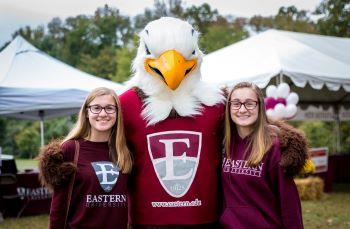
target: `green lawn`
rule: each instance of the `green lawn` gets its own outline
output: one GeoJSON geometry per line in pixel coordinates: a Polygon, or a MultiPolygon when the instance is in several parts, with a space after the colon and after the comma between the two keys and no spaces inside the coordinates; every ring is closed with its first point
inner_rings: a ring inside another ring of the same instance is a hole
{"type": "MultiPolygon", "coordinates": [[[[326,195],[324,199],[319,201],[302,201],[302,206],[304,223],[305,229],[316,229],[337,228],[341,229],[350,228],[350,184],[335,184],[334,187],[334,192],[330,194],[326,195]]],[[[36,228],[34,229],[48,228],[48,215],[42,215],[40,216],[29,217],[25,217],[18,219],[12,218],[6,219],[1,225],[0,223],[0,228],[7,229],[29,229],[36,228]]]]}
{"type": "Polygon", "coordinates": [[[17,169],[21,171],[22,170],[29,169],[33,169],[38,167],[38,161],[37,161],[33,159],[15,159],[17,167],[17,169]]]}
{"type": "Polygon", "coordinates": [[[48,227],[48,215],[39,215],[41,216],[26,217],[18,218],[20,219],[14,218],[6,218],[3,223],[0,223],[0,228],[5,229],[47,229],[48,227]]]}
{"type": "Polygon", "coordinates": [[[320,201],[302,201],[302,205],[304,225],[306,229],[311,228],[350,228],[350,184],[336,184],[332,193],[326,195],[324,199],[320,201]]]}

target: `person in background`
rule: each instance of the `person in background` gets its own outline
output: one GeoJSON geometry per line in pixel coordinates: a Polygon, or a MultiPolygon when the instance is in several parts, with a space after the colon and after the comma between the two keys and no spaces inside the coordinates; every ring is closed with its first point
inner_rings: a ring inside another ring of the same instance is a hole
{"type": "Polygon", "coordinates": [[[256,85],[247,82],[243,82],[236,85],[230,92],[227,99],[225,114],[225,138],[224,140],[225,152],[222,165],[222,185],[224,200],[224,209],[220,219],[221,228],[252,228],[256,229],[263,228],[303,228],[303,225],[300,201],[296,186],[292,177],[286,175],[281,164],[281,152],[279,136],[279,128],[270,124],[266,116],[264,100],[261,90],[256,85]]]}
{"type": "Polygon", "coordinates": [[[132,159],[125,140],[123,123],[119,100],[116,94],[113,90],[101,87],[94,90],[89,94],[81,108],[77,122],[75,126],[63,141],[54,141],[42,149],[39,156],[39,166],[42,183],[54,189],[50,212],[50,228],[127,228],[127,201],[126,197],[127,179],[132,167],[132,159]],[[74,166],[74,157],[79,152],[76,166],[74,166]]]}

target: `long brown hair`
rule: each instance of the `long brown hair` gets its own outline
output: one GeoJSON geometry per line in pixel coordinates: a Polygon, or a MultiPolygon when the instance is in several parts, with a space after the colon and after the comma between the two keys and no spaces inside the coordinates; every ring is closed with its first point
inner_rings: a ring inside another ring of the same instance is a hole
{"type": "Polygon", "coordinates": [[[267,117],[265,109],[264,98],[262,92],[255,84],[247,82],[241,82],[234,86],[228,95],[226,102],[225,115],[225,129],[224,144],[226,155],[226,157],[230,159],[231,141],[231,131],[233,130],[237,131],[236,125],[232,122],[231,118],[230,109],[230,101],[232,94],[235,90],[244,88],[248,88],[255,92],[258,100],[258,117],[254,125],[254,131],[249,139],[248,146],[246,150],[245,155],[247,155],[247,160],[248,166],[256,166],[260,163],[267,151],[271,148],[273,140],[272,138],[273,134],[270,127],[267,117]],[[250,150],[249,156],[246,154],[250,150]]]}
{"type": "Polygon", "coordinates": [[[111,89],[103,87],[99,87],[90,92],[85,101],[81,107],[79,114],[78,119],[74,127],[64,139],[63,142],[73,139],[84,138],[89,138],[91,133],[91,127],[87,117],[87,108],[92,101],[97,97],[106,95],[110,95],[114,98],[117,108],[117,120],[111,132],[108,143],[110,151],[109,153],[111,161],[118,165],[118,166],[123,173],[130,173],[132,166],[132,159],[131,154],[128,148],[126,143],[125,134],[121,109],[120,102],[115,92],[111,89]]]}

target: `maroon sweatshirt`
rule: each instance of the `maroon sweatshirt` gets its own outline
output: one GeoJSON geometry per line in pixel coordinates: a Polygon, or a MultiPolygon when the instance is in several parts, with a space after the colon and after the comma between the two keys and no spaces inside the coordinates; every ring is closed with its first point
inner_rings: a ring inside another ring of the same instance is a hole
{"type": "MultiPolygon", "coordinates": [[[[116,166],[111,163],[109,159],[109,155],[108,142],[91,142],[80,138],[80,152],[78,162],[78,167],[75,179],[68,216],[68,228],[127,228],[127,204],[126,191],[127,175],[121,173],[116,166]]],[[[56,228],[63,229],[64,223],[68,191],[68,185],[55,188],[52,200],[50,214],[50,228],[56,228]]],[[[65,161],[74,161],[75,146],[74,141],[70,140],[62,145],[65,161]]]]}
{"type": "Polygon", "coordinates": [[[170,117],[154,125],[147,126],[145,121],[141,116],[143,103],[133,89],[120,96],[127,139],[131,151],[134,155],[134,162],[133,171],[129,179],[129,219],[131,224],[144,225],[189,225],[210,223],[218,221],[218,200],[219,178],[221,156],[222,130],[221,126],[224,109],[223,105],[204,107],[202,114],[192,117],[170,117]]]}
{"type": "Polygon", "coordinates": [[[278,139],[275,139],[272,147],[269,152],[265,155],[261,163],[255,167],[247,167],[244,155],[248,137],[242,140],[237,134],[232,138],[233,146],[231,150],[231,160],[224,158],[222,166],[222,184],[224,196],[224,211],[220,219],[220,223],[223,228],[233,228],[237,229],[244,228],[252,228],[256,229],[263,228],[293,228],[298,229],[303,227],[301,208],[299,196],[294,182],[292,178],[286,176],[279,164],[281,156],[279,143],[278,139]]]}

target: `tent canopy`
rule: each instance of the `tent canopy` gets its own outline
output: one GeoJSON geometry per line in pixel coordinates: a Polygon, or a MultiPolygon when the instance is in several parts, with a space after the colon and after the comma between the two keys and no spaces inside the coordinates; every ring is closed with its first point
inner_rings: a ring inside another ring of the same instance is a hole
{"type": "Polygon", "coordinates": [[[76,113],[78,113],[80,107],[85,98],[87,93],[84,91],[73,89],[68,89],[64,91],[55,89],[40,89],[18,88],[4,88],[0,88],[0,98],[1,115],[9,117],[32,120],[37,120],[69,115],[76,113]]]}
{"type": "Polygon", "coordinates": [[[30,119],[39,119],[76,113],[83,102],[87,94],[94,88],[102,86],[110,88],[120,92],[123,90],[123,86],[114,82],[93,76],[76,69],[50,56],[39,50],[25,40],[21,36],[17,36],[0,54],[0,115],[19,118],[30,119]]]}
{"type": "Polygon", "coordinates": [[[350,92],[350,39],[326,36],[283,31],[273,30],[269,30],[211,53],[205,56],[202,65],[202,76],[204,81],[214,84],[225,85],[231,85],[243,81],[248,81],[256,83],[261,88],[265,87],[270,83],[276,84],[281,75],[285,76],[282,81],[289,83],[292,91],[298,92],[301,103],[325,104],[344,103],[350,102],[350,97],[348,92],[350,92]]]}

